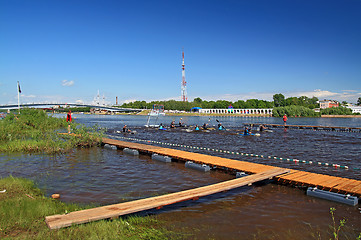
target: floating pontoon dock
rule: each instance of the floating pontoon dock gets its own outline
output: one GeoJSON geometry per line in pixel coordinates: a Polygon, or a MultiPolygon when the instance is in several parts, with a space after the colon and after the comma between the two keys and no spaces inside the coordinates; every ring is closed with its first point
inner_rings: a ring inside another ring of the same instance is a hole
{"type": "Polygon", "coordinates": [[[220,183],[198,188],[160,196],[106,206],[74,212],[68,214],[49,216],[46,217],[46,223],[50,229],[56,229],[73,225],[104,219],[117,217],[123,215],[160,207],[183,201],[189,200],[216,193],[247,185],[255,182],[273,178],[282,184],[289,184],[316,187],[320,189],[349,194],[359,197],[361,196],[361,181],[350,179],[319,174],[259,164],[196,153],[149,145],[103,138],[103,143],[114,145],[121,149],[128,148],[137,150],[142,153],[152,154],[154,153],[170,157],[178,160],[206,164],[210,166],[233,171],[242,171],[248,173],[252,173],[252,175],[220,183]]]}
{"type": "MultiPolygon", "coordinates": [[[[213,167],[245,172],[253,174],[264,172],[276,168],[272,166],[225,158],[203,154],[183,151],[179,150],[149,145],[104,138],[103,139],[103,143],[114,145],[121,149],[126,148],[136,149],[140,152],[151,154],[156,153],[160,155],[164,155],[176,159],[184,161],[192,161],[196,163],[206,164],[213,167]]],[[[286,169],[290,172],[276,177],[277,181],[281,183],[311,187],[317,187],[320,189],[327,190],[335,192],[351,194],[360,197],[361,195],[361,181],[357,180],[326,175],[291,169],[286,169]]]]}

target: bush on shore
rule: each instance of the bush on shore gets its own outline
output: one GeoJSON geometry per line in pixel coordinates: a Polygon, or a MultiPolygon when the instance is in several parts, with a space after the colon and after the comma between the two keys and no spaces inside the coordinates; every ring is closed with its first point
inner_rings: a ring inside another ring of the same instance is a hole
{"type": "Polygon", "coordinates": [[[50,116],[42,110],[32,109],[23,109],[20,114],[9,113],[4,119],[0,120],[0,152],[39,152],[52,153],[65,152],[75,147],[89,147],[99,145],[101,141],[102,133],[98,131],[97,127],[89,128],[74,122],[70,123],[73,134],[74,132],[78,136],[66,136],[66,141],[64,135],[57,134],[62,131],[65,132],[68,125],[64,118],[56,118],[50,116]]]}
{"type": "Polygon", "coordinates": [[[275,107],[273,110],[273,116],[276,117],[281,117],[285,114],[290,117],[300,116],[303,117],[319,117],[320,115],[320,114],[309,108],[302,106],[290,105],[292,106],[279,107],[275,107]]]}
{"type": "Polygon", "coordinates": [[[321,109],[321,114],[324,115],[353,115],[352,112],[353,111],[349,108],[343,107],[331,107],[333,108],[321,109]]]}

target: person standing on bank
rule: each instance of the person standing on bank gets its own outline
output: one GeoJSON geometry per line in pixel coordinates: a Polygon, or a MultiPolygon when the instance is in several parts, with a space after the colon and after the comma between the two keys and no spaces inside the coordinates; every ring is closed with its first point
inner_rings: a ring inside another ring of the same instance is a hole
{"type": "Polygon", "coordinates": [[[284,114],[283,118],[284,126],[286,126],[286,123],[288,119],[286,114],[284,114]]]}
{"type": "Polygon", "coordinates": [[[68,114],[67,112],[67,116],[66,120],[68,123],[68,134],[70,134],[70,124],[72,121],[71,110],[69,110],[68,114]]]}

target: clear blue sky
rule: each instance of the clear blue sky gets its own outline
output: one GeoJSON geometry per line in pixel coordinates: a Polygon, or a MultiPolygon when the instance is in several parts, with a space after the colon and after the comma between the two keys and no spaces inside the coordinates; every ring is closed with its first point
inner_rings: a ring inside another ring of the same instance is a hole
{"type": "Polygon", "coordinates": [[[200,1],[112,1],[74,0],[56,1],[0,0],[0,104],[17,103],[17,81],[21,81],[22,102],[60,101],[65,102],[82,101],[86,103],[91,102],[99,90],[109,103],[114,103],[117,95],[120,102],[128,100],[146,100],[181,99],[181,53],[184,46],[188,97],[190,101],[197,97],[208,100],[224,99],[229,100],[256,98],[271,100],[274,93],[283,93],[286,97],[303,95],[354,102],[361,96],[361,0],[317,0],[313,1],[295,0],[268,0],[242,1],[238,0],[200,1]]]}

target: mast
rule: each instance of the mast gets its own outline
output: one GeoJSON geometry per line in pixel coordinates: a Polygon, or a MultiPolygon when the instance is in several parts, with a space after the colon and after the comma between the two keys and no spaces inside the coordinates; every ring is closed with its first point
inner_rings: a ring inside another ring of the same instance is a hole
{"type": "Polygon", "coordinates": [[[187,102],[188,101],[187,96],[186,85],[185,72],[184,55],[184,51],[182,51],[182,77],[181,94],[181,98],[183,102],[187,102]]]}
{"type": "Polygon", "coordinates": [[[19,81],[17,81],[18,91],[18,111],[20,115],[20,95],[21,91],[19,81]]]}

